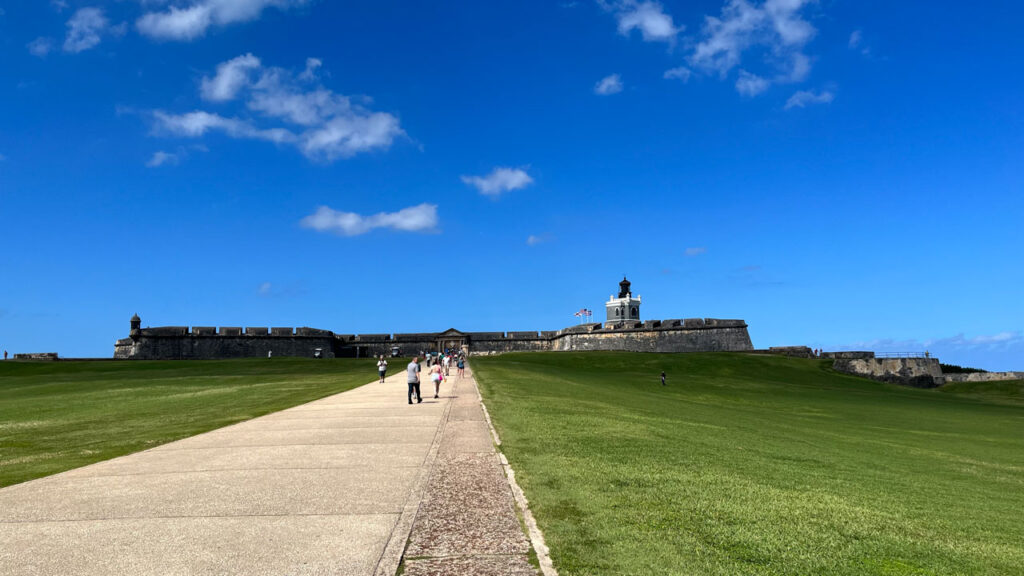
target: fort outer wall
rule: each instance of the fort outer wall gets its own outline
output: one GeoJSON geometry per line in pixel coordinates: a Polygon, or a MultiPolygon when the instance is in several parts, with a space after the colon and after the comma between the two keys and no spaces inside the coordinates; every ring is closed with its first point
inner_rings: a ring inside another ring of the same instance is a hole
{"type": "Polygon", "coordinates": [[[308,328],[257,328],[223,327],[219,329],[210,327],[161,327],[134,330],[129,338],[118,340],[115,346],[114,359],[166,360],[173,359],[214,359],[266,357],[270,351],[276,356],[314,357],[318,348],[322,357],[335,357],[335,338],[333,332],[308,328]]]}
{"type": "Polygon", "coordinates": [[[558,331],[530,332],[461,332],[452,330],[440,333],[346,335],[309,328],[272,328],[242,328],[168,327],[133,330],[131,337],[119,340],[115,346],[115,358],[134,359],[197,359],[265,357],[270,350],[276,356],[313,357],[316,349],[321,349],[321,357],[362,357],[382,355],[389,357],[396,346],[404,357],[427,351],[436,351],[452,342],[463,344],[470,355],[486,355],[510,352],[599,350],[673,353],[719,351],[752,351],[753,347],[744,321],[712,319],[673,320],[577,325],[558,331]]]}

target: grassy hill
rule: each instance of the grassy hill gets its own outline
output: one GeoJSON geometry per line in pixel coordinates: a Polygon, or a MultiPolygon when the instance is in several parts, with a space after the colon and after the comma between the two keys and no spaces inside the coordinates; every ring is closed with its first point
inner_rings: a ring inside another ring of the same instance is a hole
{"type": "Polygon", "coordinates": [[[884,574],[889,575],[1024,574],[1024,411],[1020,383],[965,385],[936,390],[909,389],[834,373],[824,361],[737,354],[525,353],[473,359],[472,365],[508,457],[524,489],[562,575],[605,574],[884,574]],[[660,386],[660,371],[668,373],[668,387],[660,386]]]}
{"type": "Polygon", "coordinates": [[[0,362],[0,487],[17,483],[137,451],[269,413],[363,385],[377,378],[374,360],[274,358],[212,361],[0,362]]]}

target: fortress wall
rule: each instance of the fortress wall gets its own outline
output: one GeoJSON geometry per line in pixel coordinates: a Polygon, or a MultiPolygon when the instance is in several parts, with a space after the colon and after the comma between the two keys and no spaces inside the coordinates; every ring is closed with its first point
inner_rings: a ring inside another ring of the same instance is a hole
{"type": "Polygon", "coordinates": [[[1024,380],[1024,372],[1016,371],[1018,372],[988,372],[966,373],[951,373],[943,374],[946,383],[957,382],[986,382],[1012,380],[1024,380]]]}
{"type": "Polygon", "coordinates": [[[941,367],[938,359],[932,358],[861,358],[857,359],[836,359],[832,367],[838,371],[879,381],[922,388],[929,388],[942,385],[946,380],[941,371],[941,367]]]}
{"type": "Polygon", "coordinates": [[[196,335],[172,337],[142,335],[135,339],[120,339],[115,347],[114,358],[147,359],[208,359],[266,357],[269,350],[275,356],[314,357],[315,348],[321,348],[323,357],[334,357],[333,337],[259,336],[202,336],[196,335]]]}
{"type": "Polygon", "coordinates": [[[629,330],[605,330],[586,333],[573,333],[563,334],[552,341],[552,350],[563,351],[575,350],[628,351],[669,353],[690,352],[735,351],[748,351],[754,349],[745,326],[738,327],[690,330],[685,329],[629,330]]]}

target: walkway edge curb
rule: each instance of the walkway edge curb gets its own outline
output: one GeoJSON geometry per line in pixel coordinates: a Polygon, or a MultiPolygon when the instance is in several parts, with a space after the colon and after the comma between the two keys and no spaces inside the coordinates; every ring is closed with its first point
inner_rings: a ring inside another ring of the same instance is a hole
{"type": "Polygon", "coordinates": [[[453,405],[449,401],[438,425],[434,438],[427,456],[414,485],[410,492],[399,518],[394,527],[383,552],[374,571],[374,576],[395,576],[401,564],[423,497],[425,490],[433,471],[443,435],[453,405]]]}
{"type": "MultiPolygon", "coordinates": [[[[530,510],[527,498],[515,479],[515,472],[504,454],[499,449],[498,454],[504,471],[516,503],[523,517],[531,544],[537,556],[543,576],[559,576],[550,557],[550,551],[545,542],[543,534],[539,528],[530,510]]],[[[496,447],[501,447],[501,442],[497,432],[494,427],[489,413],[477,386],[477,392],[483,412],[496,447]]]]}

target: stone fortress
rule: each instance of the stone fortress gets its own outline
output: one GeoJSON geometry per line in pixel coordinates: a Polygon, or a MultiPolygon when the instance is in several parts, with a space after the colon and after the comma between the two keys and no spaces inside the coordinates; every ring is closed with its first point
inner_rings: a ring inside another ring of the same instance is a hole
{"type": "Polygon", "coordinates": [[[556,331],[466,332],[453,329],[435,333],[346,334],[306,327],[203,327],[171,326],[142,328],[138,314],[131,318],[129,337],[117,340],[114,355],[116,359],[213,359],[275,356],[322,357],[410,356],[424,351],[463,350],[472,356],[519,351],[582,351],[587,350],[677,353],[681,352],[752,351],[753,347],[745,321],[704,318],[641,321],[640,312],[641,298],[633,296],[630,282],[623,278],[617,298],[613,295],[606,304],[607,322],[580,324],[556,331]]]}

